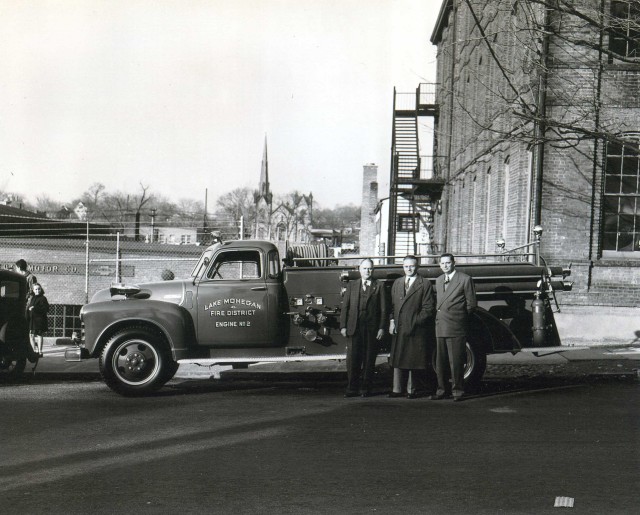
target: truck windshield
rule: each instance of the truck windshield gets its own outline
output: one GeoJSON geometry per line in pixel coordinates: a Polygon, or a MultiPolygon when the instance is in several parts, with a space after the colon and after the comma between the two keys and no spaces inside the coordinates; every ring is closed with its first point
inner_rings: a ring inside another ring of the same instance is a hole
{"type": "Polygon", "coordinates": [[[261,277],[260,256],[259,251],[231,251],[218,254],[214,263],[209,270],[207,277],[208,279],[219,280],[259,279],[261,277]]]}

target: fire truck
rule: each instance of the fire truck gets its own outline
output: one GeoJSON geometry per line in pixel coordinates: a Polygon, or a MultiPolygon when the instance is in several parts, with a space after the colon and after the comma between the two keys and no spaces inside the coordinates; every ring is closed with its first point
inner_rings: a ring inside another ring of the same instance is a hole
{"type": "MultiPolygon", "coordinates": [[[[360,258],[353,264],[346,265],[310,254],[303,258],[281,257],[277,247],[270,242],[245,240],[214,243],[205,250],[188,278],[140,285],[117,284],[96,293],[80,314],[84,327],[84,338],[65,350],[66,361],[98,359],[101,377],[112,390],[126,396],[143,395],[158,389],[173,377],[180,363],[219,364],[241,368],[252,363],[327,360],[344,360],[347,340],[340,334],[339,317],[342,298],[347,282],[359,278],[357,268],[360,258]]],[[[526,262],[458,263],[458,268],[473,277],[480,306],[473,315],[467,343],[466,383],[477,383],[484,374],[487,354],[524,351],[541,352],[557,350],[561,343],[555,323],[551,301],[555,291],[568,289],[567,271],[526,262]]],[[[388,295],[394,280],[403,275],[401,264],[376,264],[373,276],[384,284],[388,295]]],[[[433,282],[441,272],[437,264],[422,264],[418,272],[433,282]]],[[[388,334],[382,344],[381,355],[387,357],[391,339],[388,334]]]]}

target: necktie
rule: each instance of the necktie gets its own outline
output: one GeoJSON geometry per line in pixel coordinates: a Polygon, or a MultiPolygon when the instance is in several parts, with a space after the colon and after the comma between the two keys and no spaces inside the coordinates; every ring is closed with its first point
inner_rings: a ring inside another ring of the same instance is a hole
{"type": "Polygon", "coordinates": [[[410,279],[408,276],[405,281],[405,295],[409,289],[410,285],[410,279]]]}
{"type": "Polygon", "coordinates": [[[370,281],[366,280],[364,281],[363,282],[363,291],[366,291],[370,284],[370,281]]]}
{"type": "Polygon", "coordinates": [[[450,280],[449,276],[446,274],[445,273],[444,284],[444,289],[446,290],[449,284],[450,280]]]}

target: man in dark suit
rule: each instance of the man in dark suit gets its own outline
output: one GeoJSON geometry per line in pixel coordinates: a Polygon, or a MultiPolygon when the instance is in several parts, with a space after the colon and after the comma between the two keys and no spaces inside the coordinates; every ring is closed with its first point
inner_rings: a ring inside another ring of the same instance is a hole
{"type": "Polygon", "coordinates": [[[341,334],[345,337],[350,337],[347,347],[347,366],[348,382],[345,397],[353,397],[359,394],[363,397],[370,396],[375,363],[379,347],[379,341],[383,338],[387,320],[385,291],[382,284],[372,278],[374,266],[371,259],[365,259],[359,264],[360,279],[348,282],[343,298],[340,319],[341,334]]]}
{"type": "Polygon", "coordinates": [[[418,275],[418,259],[414,256],[408,255],[403,260],[403,269],[405,276],[397,279],[393,284],[391,293],[392,311],[389,331],[393,336],[390,363],[394,370],[393,379],[393,388],[390,397],[398,397],[402,395],[405,379],[407,375],[407,397],[412,399],[419,396],[418,387],[422,381],[427,365],[428,321],[433,317],[435,304],[434,299],[433,289],[429,281],[418,275]]]}
{"type": "Polygon", "coordinates": [[[436,394],[430,397],[434,400],[444,399],[446,395],[446,382],[450,371],[452,382],[452,393],[454,401],[461,401],[464,393],[463,381],[466,358],[466,344],[469,316],[477,307],[475,290],[471,277],[456,269],[454,256],[448,252],[440,256],[440,267],[444,273],[436,279],[436,368],[438,387],[436,394]]]}

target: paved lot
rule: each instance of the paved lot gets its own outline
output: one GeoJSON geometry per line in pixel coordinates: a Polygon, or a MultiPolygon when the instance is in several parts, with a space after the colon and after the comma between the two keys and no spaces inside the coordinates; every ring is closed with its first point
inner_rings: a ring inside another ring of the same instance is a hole
{"type": "Polygon", "coordinates": [[[0,386],[2,461],[0,465],[0,512],[28,514],[198,513],[260,514],[497,514],[557,514],[556,499],[574,499],[573,514],[634,514],[638,504],[640,452],[640,385],[629,360],[592,360],[562,363],[548,361],[541,364],[491,364],[481,392],[464,402],[390,399],[383,393],[387,386],[384,368],[380,370],[379,395],[371,398],[343,399],[344,375],[341,371],[296,372],[238,371],[224,375],[222,380],[176,378],[151,398],[124,398],[112,392],[93,374],[38,374],[19,384],[0,386]]]}

